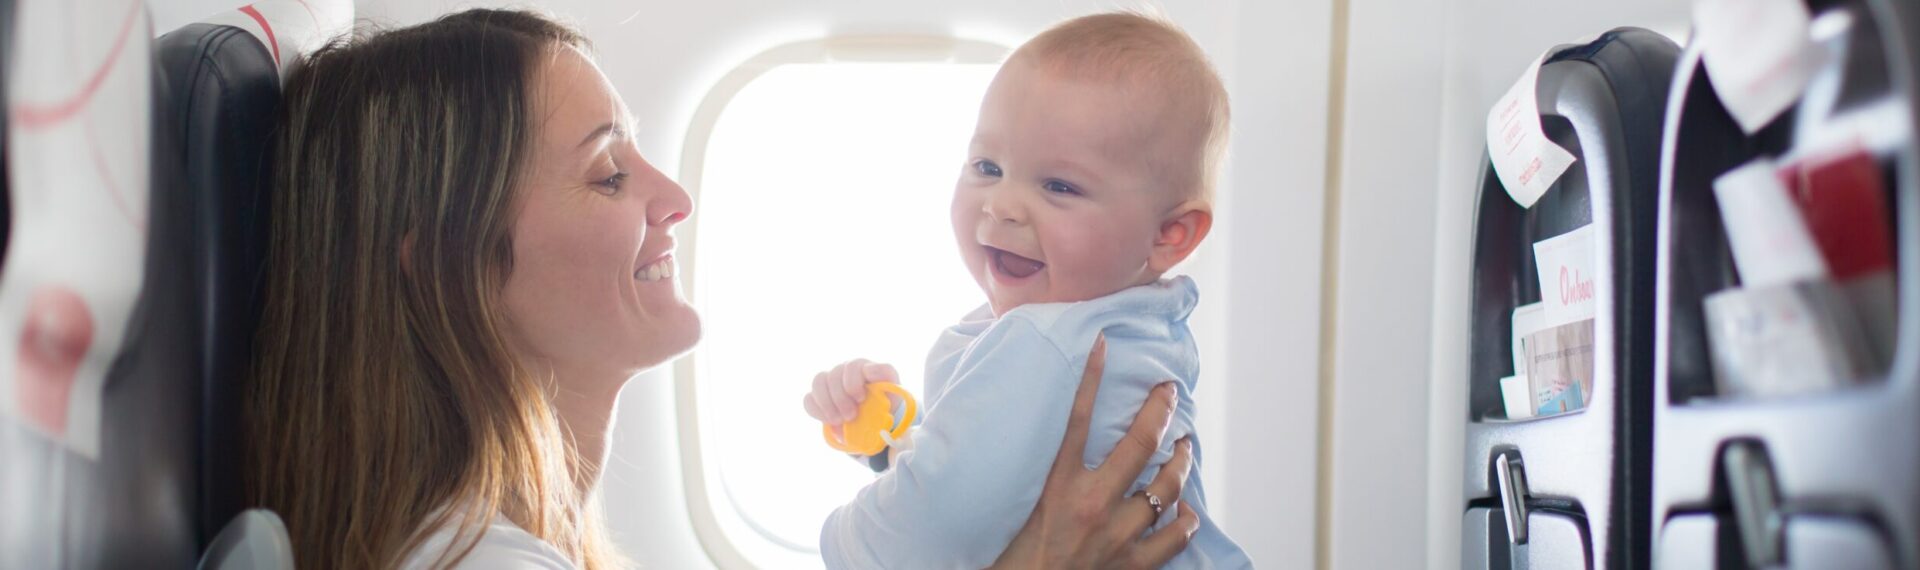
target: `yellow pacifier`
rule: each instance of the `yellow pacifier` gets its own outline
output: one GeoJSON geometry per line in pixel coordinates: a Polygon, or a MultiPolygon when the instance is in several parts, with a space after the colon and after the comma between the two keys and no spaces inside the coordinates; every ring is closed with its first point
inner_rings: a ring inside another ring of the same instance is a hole
{"type": "Polygon", "coordinates": [[[881,434],[896,440],[902,438],[911,426],[917,411],[917,403],[907,390],[898,384],[891,382],[875,382],[867,384],[867,396],[860,405],[854,418],[840,426],[840,434],[835,432],[834,426],[823,424],[823,435],[829,446],[840,451],[861,455],[875,455],[886,449],[887,441],[881,434]],[[892,414],[892,402],[888,394],[898,396],[905,404],[903,417],[895,419],[892,414]]]}

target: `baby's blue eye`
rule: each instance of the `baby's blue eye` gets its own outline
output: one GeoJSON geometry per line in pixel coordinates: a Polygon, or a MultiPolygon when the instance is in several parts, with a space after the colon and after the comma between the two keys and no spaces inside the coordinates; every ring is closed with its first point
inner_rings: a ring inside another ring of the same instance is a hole
{"type": "Polygon", "coordinates": [[[977,172],[984,176],[998,178],[1003,175],[1001,168],[996,164],[987,160],[979,160],[974,163],[974,167],[977,172]]]}
{"type": "Polygon", "coordinates": [[[1043,186],[1048,192],[1063,194],[1076,195],[1080,193],[1075,187],[1063,182],[1055,180],[1051,180],[1046,182],[1043,186]]]}

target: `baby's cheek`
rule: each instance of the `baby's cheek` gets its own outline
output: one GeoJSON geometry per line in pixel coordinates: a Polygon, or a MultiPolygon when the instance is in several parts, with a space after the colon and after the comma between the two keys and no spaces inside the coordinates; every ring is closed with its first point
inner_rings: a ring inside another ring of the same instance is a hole
{"type": "Polygon", "coordinates": [[[1136,246],[1137,239],[1109,225],[1091,222],[1081,222],[1063,227],[1057,243],[1069,244],[1060,257],[1055,258],[1053,279],[1066,290],[1061,292],[1075,300],[1083,300],[1108,293],[1131,284],[1146,257],[1147,248],[1136,246]]]}

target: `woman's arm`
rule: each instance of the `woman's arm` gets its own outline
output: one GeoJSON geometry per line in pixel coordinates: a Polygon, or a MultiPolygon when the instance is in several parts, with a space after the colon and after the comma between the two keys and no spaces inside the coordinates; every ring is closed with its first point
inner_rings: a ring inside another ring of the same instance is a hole
{"type": "Polygon", "coordinates": [[[1101,335],[1092,348],[1069,417],[1065,437],[1046,480],[1040,500],[1024,526],[992,568],[1159,568],[1184,550],[1199,526],[1198,515],[1179,500],[1191,463],[1191,444],[1183,440],[1176,445],[1175,453],[1141,495],[1124,496],[1157,449],[1174,411],[1174,388],[1168,384],[1156,388],[1135,419],[1127,435],[1098,469],[1086,469],[1082,464],[1096,394],[1104,368],[1105,341],[1101,335]],[[1179,509],[1175,523],[1141,538],[1157,516],[1146,495],[1160,497],[1164,508],[1179,509]]]}

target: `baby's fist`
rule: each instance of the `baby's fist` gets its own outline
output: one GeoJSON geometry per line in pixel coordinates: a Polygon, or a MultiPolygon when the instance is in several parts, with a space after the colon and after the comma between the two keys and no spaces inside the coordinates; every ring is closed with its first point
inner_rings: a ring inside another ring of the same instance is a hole
{"type": "Polygon", "coordinates": [[[816,375],[810,393],[805,397],[803,404],[808,414],[815,419],[827,424],[835,425],[847,422],[855,416],[859,405],[867,396],[866,384],[876,382],[898,382],[898,374],[894,367],[888,364],[871,362],[864,359],[854,359],[816,375]]]}

